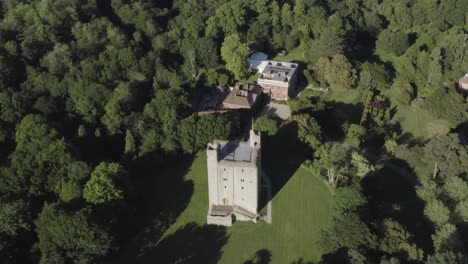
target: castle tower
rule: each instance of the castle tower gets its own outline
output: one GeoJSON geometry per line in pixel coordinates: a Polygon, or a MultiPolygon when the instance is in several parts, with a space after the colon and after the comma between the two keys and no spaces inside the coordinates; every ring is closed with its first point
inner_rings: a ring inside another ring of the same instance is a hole
{"type": "Polygon", "coordinates": [[[209,208],[207,219],[208,224],[213,224],[230,226],[234,220],[243,221],[252,221],[256,222],[258,214],[258,204],[260,188],[261,163],[260,154],[260,134],[250,130],[250,142],[226,141],[215,140],[213,143],[208,144],[207,153],[209,208]]]}

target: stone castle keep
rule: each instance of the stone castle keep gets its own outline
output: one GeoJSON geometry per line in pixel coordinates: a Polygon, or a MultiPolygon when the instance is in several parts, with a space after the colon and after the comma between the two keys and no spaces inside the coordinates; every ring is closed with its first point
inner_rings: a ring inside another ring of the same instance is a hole
{"type": "Polygon", "coordinates": [[[261,175],[260,134],[259,135],[251,129],[249,142],[225,141],[216,140],[212,143],[208,144],[207,155],[208,177],[209,201],[209,209],[207,219],[208,224],[231,226],[234,220],[241,221],[257,221],[259,195],[260,191],[261,175]]]}

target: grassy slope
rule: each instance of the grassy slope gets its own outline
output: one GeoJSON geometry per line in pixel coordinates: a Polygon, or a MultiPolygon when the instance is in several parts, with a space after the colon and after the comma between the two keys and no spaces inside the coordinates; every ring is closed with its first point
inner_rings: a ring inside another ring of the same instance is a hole
{"type": "MultiPolygon", "coordinates": [[[[330,221],[330,208],[331,196],[323,182],[312,175],[305,168],[299,168],[298,170],[276,195],[273,200],[273,224],[269,225],[263,222],[255,223],[236,222],[234,226],[227,229],[229,240],[224,247],[220,263],[241,263],[251,258],[257,250],[266,249],[271,251],[273,263],[287,263],[302,257],[307,260],[318,260],[321,256],[316,244],[320,230],[330,221]]],[[[194,185],[194,193],[185,211],[180,215],[175,223],[166,231],[165,236],[169,235],[190,222],[195,222],[201,225],[206,224],[207,202],[207,184],[205,151],[198,155],[186,176],[186,180],[193,181],[194,185]]]]}
{"type": "Polygon", "coordinates": [[[404,132],[410,133],[415,137],[420,138],[418,137],[425,138],[430,137],[436,134],[444,134],[448,132],[449,128],[449,124],[446,120],[438,119],[434,117],[428,112],[424,110],[413,107],[403,106],[399,106],[398,110],[395,116],[395,120],[399,121],[401,125],[404,132]]]}

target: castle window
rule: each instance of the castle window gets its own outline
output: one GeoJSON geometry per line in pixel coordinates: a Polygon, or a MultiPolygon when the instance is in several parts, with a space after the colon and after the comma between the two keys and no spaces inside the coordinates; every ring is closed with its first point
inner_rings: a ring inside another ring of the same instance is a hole
{"type": "Polygon", "coordinates": [[[244,172],[244,169],[242,169],[242,172],[244,172]]]}
{"type": "Polygon", "coordinates": [[[224,186],[225,190],[227,187],[228,186],[224,186]]]}
{"type": "Polygon", "coordinates": [[[227,181],[227,178],[223,178],[224,181],[227,181]]]}
{"type": "Polygon", "coordinates": [[[244,189],[244,187],[241,188],[244,189]]]}
{"type": "Polygon", "coordinates": [[[226,171],[226,168],[224,168],[224,171],[226,171]]]}

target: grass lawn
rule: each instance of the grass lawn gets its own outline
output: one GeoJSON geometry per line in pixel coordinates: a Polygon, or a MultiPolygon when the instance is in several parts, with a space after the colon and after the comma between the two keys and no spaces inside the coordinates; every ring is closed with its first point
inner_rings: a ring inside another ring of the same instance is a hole
{"type": "MultiPolygon", "coordinates": [[[[256,252],[270,253],[272,263],[288,263],[300,259],[316,261],[320,260],[321,252],[317,245],[320,230],[326,227],[331,218],[332,195],[323,181],[310,173],[307,169],[301,166],[307,155],[302,145],[297,140],[296,129],[292,126],[284,125],[276,136],[262,138],[262,167],[269,176],[272,182],[273,207],[272,212],[273,224],[245,222],[237,222],[231,227],[225,228],[226,240],[220,247],[219,263],[242,263],[253,258],[256,252]]],[[[193,193],[187,206],[172,225],[165,232],[163,237],[169,237],[193,222],[202,227],[205,225],[208,208],[206,153],[201,151],[194,160],[185,177],[185,181],[193,182],[193,193]]],[[[207,239],[206,243],[213,243],[207,239]]]]}
{"type": "Polygon", "coordinates": [[[299,62],[304,62],[305,60],[304,52],[302,47],[300,46],[292,50],[287,54],[284,56],[277,55],[277,56],[273,58],[273,60],[277,61],[290,62],[294,62],[292,61],[299,62]]]}
{"type": "MultiPolygon", "coordinates": [[[[271,258],[273,263],[287,263],[300,258],[317,261],[321,254],[316,245],[320,229],[326,226],[330,219],[330,208],[331,196],[323,182],[309,173],[305,168],[300,167],[297,171],[276,195],[273,200],[273,223],[269,225],[263,222],[256,223],[246,222],[237,222],[227,230],[228,241],[222,249],[221,263],[241,263],[250,259],[259,250],[266,249],[271,251],[271,258]]],[[[206,159],[205,152],[201,152],[194,161],[185,179],[194,182],[194,193],[185,211],[181,214],[173,225],[166,231],[165,236],[169,235],[193,221],[202,226],[206,223],[206,214],[208,210],[206,159]]]]}
{"type": "Polygon", "coordinates": [[[434,118],[430,113],[424,110],[415,107],[403,106],[399,106],[398,110],[394,118],[396,121],[400,122],[403,132],[411,133],[414,137],[419,138],[427,138],[432,136],[436,134],[444,134],[449,132],[449,124],[446,120],[434,118]]]}

